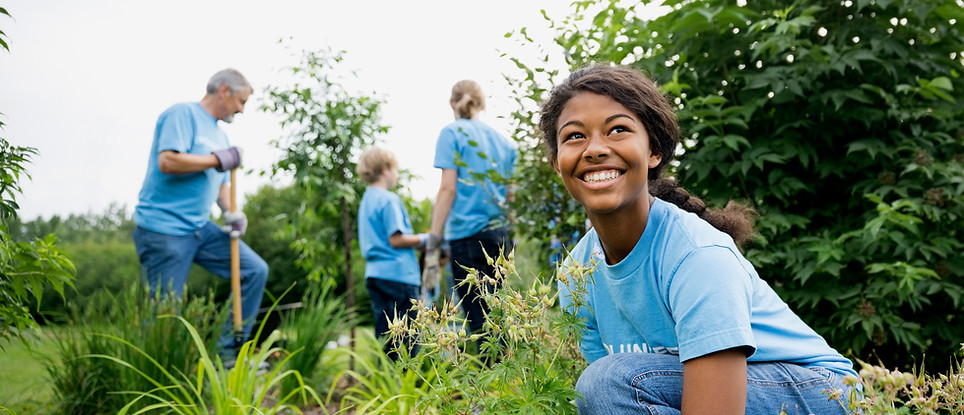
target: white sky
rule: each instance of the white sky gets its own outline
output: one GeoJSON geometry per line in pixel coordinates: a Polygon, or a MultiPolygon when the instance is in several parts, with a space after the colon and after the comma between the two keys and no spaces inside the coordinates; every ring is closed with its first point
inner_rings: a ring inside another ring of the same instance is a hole
{"type": "MultiPolygon", "coordinates": [[[[550,45],[550,34],[540,8],[556,21],[569,13],[569,0],[404,1],[340,0],[336,1],[90,0],[8,0],[0,3],[13,17],[0,16],[0,30],[6,33],[11,52],[0,52],[0,108],[5,126],[1,135],[14,145],[36,147],[39,152],[27,169],[33,180],[22,180],[21,219],[101,212],[114,201],[125,205],[132,212],[144,176],[156,118],[167,107],[177,102],[200,100],[209,76],[222,68],[233,67],[245,74],[256,90],[244,113],[236,117],[233,124],[224,126],[232,143],[245,149],[245,169],[267,170],[281,155],[268,144],[283,134],[276,117],[258,111],[264,86],[283,84],[282,68],[298,64],[301,50],[327,47],[348,52],[340,69],[357,70],[360,81],[356,89],[384,97],[383,122],[393,128],[382,144],[397,154],[401,165],[421,177],[409,189],[416,198],[434,197],[440,174],[431,166],[437,132],[453,118],[447,101],[452,84],[461,79],[476,79],[489,97],[488,108],[481,119],[509,134],[509,123],[498,118],[515,108],[506,94],[502,73],[514,73],[514,66],[500,51],[522,58],[534,49],[520,49],[504,33],[524,27],[544,45],[550,45]],[[287,49],[277,41],[290,38],[287,49]]],[[[239,175],[239,194],[251,194],[270,180],[253,173],[239,175]]]]}

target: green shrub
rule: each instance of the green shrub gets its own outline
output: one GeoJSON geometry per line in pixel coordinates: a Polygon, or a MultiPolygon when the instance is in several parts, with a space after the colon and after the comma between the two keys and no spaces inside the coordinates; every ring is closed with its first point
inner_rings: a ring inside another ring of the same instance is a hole
{"type": "MultiPolygon", "coordinates": [[[[519,79],[513,78],[520,109],[513,114],[522,150],[519,174],[538,185],[517,201],[522,223],[546,224],[557,214],[565,227],[579,224],[584,213],[576,206],[558,201],[561,193],[536,141],[535,108],[558,75],[548,57],[559,58],[572,69],[594,62],[612,62],[633,66],[654,77],[676,106],[684,137],[674,174],[682,185],[711,205],[720,206],[728,199],[743,199],[760,211],[758,243],[747,251],[747,257],[796,312],[839,350],[868,361],[872,355],[908,368],[927,351],[927,367],[942,371],[964,332],[964,241],[964,94],[964,9],[957,0],[899,0],[877,1],[759,0],[740,2],[729,0],[665,1],[662,16],[651,13],[656,2],[575,1],[572,15],[550,23],[556,31],[555,48],[543,53],[546,61],[531,63],[515,60],[523,72],[519,79]]],[[[523,43],[533,43],[523,30],[516,37],[523,43]]]]}

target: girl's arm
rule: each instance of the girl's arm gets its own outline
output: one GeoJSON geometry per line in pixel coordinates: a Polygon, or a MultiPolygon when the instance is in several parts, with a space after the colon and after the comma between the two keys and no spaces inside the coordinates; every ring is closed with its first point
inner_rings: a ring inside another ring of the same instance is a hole
{"type": "Polygon", "coordinates": [[[746,352],[739,348],[734,348],[716,352],[696,358],[684,362],[683,391],[681,413],[685,415],[692,414],[744,414],[746,401],[747,385],[746,352]]]}

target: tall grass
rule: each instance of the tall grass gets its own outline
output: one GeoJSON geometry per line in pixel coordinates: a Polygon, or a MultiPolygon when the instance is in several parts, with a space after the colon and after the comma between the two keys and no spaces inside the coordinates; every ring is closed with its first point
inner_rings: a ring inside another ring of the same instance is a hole
{"type": "Polygon", "coordinates": [[[434,380],[434,370],[422,373],[412,370],[404,370],[395,364],[383,350],[381,341],[375,338],[373,331],[365,331],[358,337],[359,345],[356,351],[345,350],[357,364],[355,369],[342,370],[338,375],[339,382],[330,387],[327,401],[337,400],[341,411],[356,414],[386,414],[405,415],[417,413],[418,402],[423,401],[432,391],[431,385],[434,380]],[[336,390],[337,386],[352,385],[343,390],[336,390]],[[334,396],[339,392],[342,396],[334,396]]]}
{"type": "Polygon", "coordinates": [[[58,337],[56,354],[44,363],[50,377],[59,413],[78,414],[115,413],[128,403],[122,392],[144,392],[155,388],[139,371],[152,378],[163,377],[164,370],[190,373],[196,370],[201,355],[213,352],[226,315],[225,307],[215,304],[212,296],[191,298],[186,300],[171,297],[149,298],[146,288],[137,285],[117,294],[107,293],[99,296],[82,309],[73,305],[71,328],[58,337]],[[195,342],[190,334],[177,321],[156,317],[164,314],[181,314],[186,321],[192,322],[202,342],[195,342]],[[102,359],[92,359],[93,355],[112,356],[129,363],[129,367],[107,364],[102,359]],[[126,339],[135,348],[126,347],[114,338],[126,339]]]}
{"type": "MultiPolygon", "coordinates": [[[[346,307],[344,296],[336,296],[334,292],[336,284],[333,279],[324,279],[309,286],[302,298],[302,307],[282,316],[282,326],[287,338],[286,348],[295,352],[286,362],[287,368],[298,371],[304,379],[314,380],[310,385],[317,386],[324,381],[318,369],[319,363],[327,352],[327,345],[350,327],[354,326],[357,319],[354,309],[346,307]]],[[[302,387],[295,377],[287,377],[281,383],[281,393],[285,394],[302,387]]]]}
{"type": "MultiPolygon", "coordinates": [[[[152,363],[153,367],[163,375],[155,378],[123,359],[106,355],[94,355],[90,357],[111,361],[137,374],[152,385],[152,389],[143,392],[125,391],[129,402],[116,413],[122,415],[155,412],[184,415],[229,415],[276,414],[286,410],[301,413],[299,407],[287,403],[298,395],[302,402],[308,402],[308,396],[320,407],[322,401],[311,388],[305,386],[298,371],[282,370],[290,355],[266,375],[258,375],[259,364],[267,361],[270,356],[282,353],[281,349],[272,347],[280,339],[280,332],[276,331],[269,336],[260,349],[256,350],[254,341],[248,341],[240,349],[235,367],[229,371],[224,369],[220,359],[206,352],[201,353],[197,370],[190,373],[171,371],[130,342],[118,337],[106,336],[134,351],[152,363]],[[271,395],[288,376],[296,379],[301,387],[279,396],[271,395]]],[[[183,317],[164,316],[160,319],[172,319],[180,323],[190,337],[195,346],[202,350],[204,341],[193,326],[183,317]]]]}

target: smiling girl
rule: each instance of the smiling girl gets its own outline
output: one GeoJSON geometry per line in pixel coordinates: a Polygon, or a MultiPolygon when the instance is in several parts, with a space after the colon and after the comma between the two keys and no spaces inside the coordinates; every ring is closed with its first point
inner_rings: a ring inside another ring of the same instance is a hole
{"type": "Polygon", "coordinates": [[[571,287],[561,286],[561,307],[586,319],[586,328],[579,348],[589,364],[577,383],[580,414],[777,414],[781,412],[825,414],[848,413],[840,401],[829,399],[849,390],[844,377],[856,375],[852,364],[788,308],[737,248],[753,234],[751,209],[732,201],[724,210],[712,210],[660,173],[673,157],[681,136],[675,114],[655,83],[635,70],[617,66],[597,65],[578,70],[554,89],[541,110],[540,126],[550,162],[571,196],[584,207],[593,227],[574,248],[560,270],[573,264],[594,267],[585,306],[577,309],[572,305],[571,287]]]}

